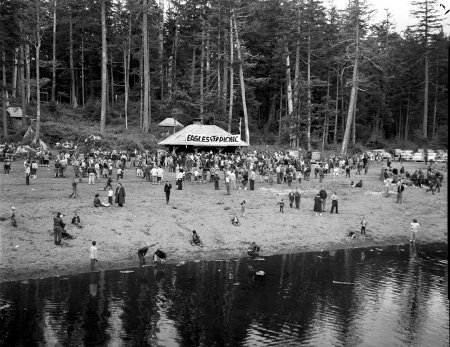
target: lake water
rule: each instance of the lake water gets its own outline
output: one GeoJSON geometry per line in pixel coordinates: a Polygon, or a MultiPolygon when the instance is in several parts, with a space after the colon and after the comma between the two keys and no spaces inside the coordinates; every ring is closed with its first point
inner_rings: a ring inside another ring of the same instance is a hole
{"type": "Polygon", "coordinates": [[[111,271],[0,284],[0,345],[7,346],[266,346],[449,346],[448,252],[446,243],[413,247],[402,245],[379,248],[353,249],[272,256],[263,261],[252,261],[248,259],[188,262],[179,266],[167,264],[160,268],[149,267],[129,269],[134,272],[111,271]],[[266,276],[256,276],[255,271],[264,270],[266,276]]]}

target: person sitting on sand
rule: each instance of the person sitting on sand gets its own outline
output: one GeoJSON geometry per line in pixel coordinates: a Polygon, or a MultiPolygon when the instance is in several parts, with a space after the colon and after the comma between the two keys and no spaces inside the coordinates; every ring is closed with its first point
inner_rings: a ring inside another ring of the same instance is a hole
{"type": "Polygon", "coordinates": [[[255,258],[255,257],[259,257],[260,247],[254,242],[252,242],[247,251],[247,253],[250,257],[255,258]]]}
{"type": "Polygon", "coordinates": [[[350,187],[355,188],[356,186],[356,185],[353,180],[352,182],[351,180],[350,187]]]}
{"type": "Polygon", "coordinates": [[[164,263],[167,256],[165,252],[164,252],[159,249],[157,249],[154,254],[153,257],[154,262],[157,264],[164,263]]]}
{"type": "Polygon", "coordinates": [[[80,217],[76,214],[78,213],[74,213],[74,217],[72,219],[71,224],[72,224],[79,228],[83,228],[82,224],[81,223],[80,217]]]}
{"type": "Polygon", "coordinates": [[[362,188],[362,180],[358,180],[360,181],[355,184],[355,188],[362,188]]]}
{"type": "Polygon", "coordinates": [[[94,207],[108,207],[111,205],[103,203],[100,200],[98,192],[96,195],[95,193],[94,202],[94,207]]]}
{"type": "Polygon", "coordinates": [[[348,235],[351,239],[351,240],[355,239],[356,235],[357,234],[353,231],[350,231],[348,234],[348,235]]]}
{"type": "Polygon", "coordinates": [[[231,220],[232,224],[235,226],[239,226],[240,224],[239,220],[237,216],[238,215],[234,216],[231,220]]]}
{"type": "Polygon", "coordinates": [[[202,247],[203,247],[203,245],[202,241],[201,241],[199,236],[196,231],[197,230],[193,230],[192,232],[191,245],[196,245],[202,247]]]}

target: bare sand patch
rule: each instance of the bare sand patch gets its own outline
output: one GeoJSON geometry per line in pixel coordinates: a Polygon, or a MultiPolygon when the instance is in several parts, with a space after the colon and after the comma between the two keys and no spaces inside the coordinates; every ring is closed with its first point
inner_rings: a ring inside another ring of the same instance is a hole
{"type": "MultiPolygon", "coordinates": [[[[97,191],[106,201],[105,182],[88,185],[86,179],[78,185],[80,197],[70,200],[72,171],[69,167],[66,178],[54,178],[52,169],[38,168],[38,179],[33,179],[30,186],[26,186],[21,160],[12,164],[11,175],[0,175],[0,216],[7,216],[11,206],[15,206],[18,226],[14,228],[7,218],[0,219],[1,236],[0,241],[1,256],[0,271],[1,281],[62,275],[89,271],[89,247],[92,240],[97,241],[99,259],[98,268],[102,270],[138,266],[137,250],[148,242],[152,245],[150,253],[159,248],[167,252],[169,262],[205,259],[229,259],[245,256],[248,243],[255,241],[260,245],[264,255],[389,244],[407,243],[409,239],[409,222],[416,217],[422,226],[418,236],[418,243],[447,241],[447,174],[440,193],[433,195],[420,188],[407,188],[404,193],[404,204],[397,204],[395,191],[386,199],[382,180],[378,180],[380,165],[373,162],[368,175],[346,177],[338,176],[335,182],[329,174],[321,184],[318,179],[302,180],[302,184],[269,184],[256,182],[254,191],[234,190],[227,196],[221,179],[219,191],[214,190],[214,184],[184,183],[182,192],[175,190],[174,173],[165,173],[174,186],[168,206],[165,202],[163,185],[153,185],[135,176],[134,170],[126,170],[123,182],[126,193],[125,207],[93,208],[93,197],[97,191]],[[323,184],[330,197],[335,190],[339,197],[339,214],[330,214],[331,202],[329,198],[323,216],[315,216],[313,198],[323,184]],[[68,232],[76,236],[75,240],[64,240],[62,246],[55,246],[53,240],[53,218],[59,210],[63,213],[68,232]],[[353,242],[345,235],[351,230],[359,232],[362,215],[368,220],[367,237],[358,236],[353,242]],[[300,210],[289,207],[288,193],[299,186],[301,194],[300,210]],[[240,202],[247,201],[247,217],[240,217],[241,226],[235,228],[230,221],[235,214],[240,215],[240,202]],[[192,229],[196,229],[205,245],[201,248],[191,246],[189,241],[192,229]],[[85,228],[79,229],[69,224],[75,210],[80,216],[85,228]],[[364,181],[362,189],[350,188],[347,184],[360,178],[364,181]],[[285,213],[280,213],[277,203],[282,197],[286,203],[285,213]]],[[[425,164],[407,163],[404,168],[411,171],[425,164]]]]}

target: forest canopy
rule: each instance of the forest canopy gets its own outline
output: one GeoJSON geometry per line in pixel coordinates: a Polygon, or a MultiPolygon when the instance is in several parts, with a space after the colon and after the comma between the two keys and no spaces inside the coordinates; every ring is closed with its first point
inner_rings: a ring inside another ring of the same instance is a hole
{"type": "Polygon", "coordinates": [[[204,124],[216,124],[252,144],[279,144],[294,148],[301,147],[309,150],[330,145],[339,146],[344,154],[350,144],[366,144],[393,140],[446,145],[448,137],[448,59],[449,38],[442,28],[445,10],[437,0],[413,0],[409,9],[417,23],[400,32],[396,31],[394,18],[387,12],[384,20],[372,24],[373,6],[366,0],[351,0],[343,11],[317,0],[159,0],[0,0],[0,36],[3,119],[1,136],[4,140],[25,131],[28,125],[26,115],[35,120],[36,138],[50,136],[49,125],[64,122],[69,118],[78,123],[95,124],[95,130],[102,135],[113,130],[155,133],[158,122],[170,116],[186,125],[199,118],[204,124]],[[10,128],[6,111],[7,105],[20,106],[24,111],[21,129],[10,128]]]}

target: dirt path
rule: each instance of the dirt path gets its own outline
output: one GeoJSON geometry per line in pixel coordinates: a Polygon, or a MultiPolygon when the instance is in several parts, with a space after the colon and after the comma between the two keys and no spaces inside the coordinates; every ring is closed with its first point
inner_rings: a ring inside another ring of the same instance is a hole
{"type": "MultiPolygon", "coordinates": [[[[316,217],[313,211],[313,198],[321,186],[317,178],[300,184],[301,198],[301,210],[291,209],[287,203],[284,214],[278,212],[277,202],[283,197],[286,203],[290,189],[287,185],[272,185],[256,182],[254,191],[235,190],[230,196],[225,196],[224,181],[220,181],[220,191],[215,191],[212,183],[200,184],[185,183],[182,191],[175,190],[174,173],[165,174],[173,186],[170,204],[166,205],[162,185],[153,185],[135,177],[134,170],[126,170],[123,182],[126,193],[125,207],[93,208],[94,193],[100,193],[102,200],[106,200],[106,194],[103,190],[104,182],[88,185],[86,180],[78,185],[80,197],[69,200],[73,173],[70,167],[66,178],[54,178],[52,170],[38,168],[38,178],[31,180],[31,185],[25,186],[22,161],[13,162],[11,175],[0,174],[1,216],[7,217],[11,206],[16,206],[18,226],[14,228],[8,219],[0,221],[1,245],[0,280],[5,281],[70,274],[89,271],[89,248],[92,240],[97,240],[100,270],[138,266],[137,250],[148,242],[154,246],[148,253],[160,248],[167,252],[169,261],[204,259],[220,259],[244,256],[249,243],[255,241],[260,244],[264,255],[295,252],[402,243],[409,241],[409,224],[413,218],[417,218],[422,227],[418,236],[418,243],[441,241],[447,242],[447,174],[440,194],[433,195],[420,188],[407,188],[404,193],[404,204],[397,204],[393,186],[390,198],[383,197],[383,184],[378,178],[381,165],[372,163],[368,176],[361,176],[364,185],[362,189],[348,187],[349,180],[340,175],[335,182],[329,174],[322,183],[330,196],[335,190],[339,197],[339,214],[330,214],[331,201],[327,202],[326,213],[316,217]],[[62,246],[55,246],[53,240],[53,218],[58,211],[63,212],[65,222],[69,225],[75,210],[80,215],[84,229],[68,226],[67,230],[78,238],[64,242],[62,246]],[[346,235],[349,230],[359,231],[362,215],[368,220],[367,235],[351,241],[346,235]],[[229,220],[240,211],[240,203],[244,198],[247,203],[247,216],[241,219],[241,226],[234,228],[229,220]],[[189,242],[191,229],[196,229],[204,244],[203,248],[192,247],[189,242]]],[[[422,163],[405,163],[405,169],[411,171],[426,166],[422,163]]]]}

